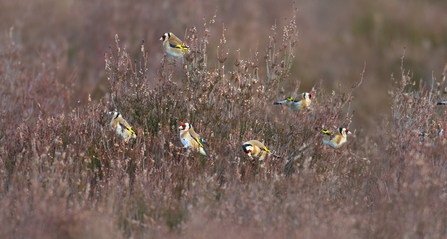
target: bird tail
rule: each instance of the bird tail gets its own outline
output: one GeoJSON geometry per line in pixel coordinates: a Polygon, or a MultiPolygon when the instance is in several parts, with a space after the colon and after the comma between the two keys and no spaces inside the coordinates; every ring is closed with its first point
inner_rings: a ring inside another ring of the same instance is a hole
{"type": "Polygon", "coordinates": [[[203,139],[201,139],[201,143],[206,146],[209,147],[210,146],[209,143],[206,143],[208,142],[203,139]]]}
{"type": "Polygon", "coordinates": [[[287,102],[285,101],[287,100],[281,100],[283,101],[279,101],[272,103],[275,105],[280,105],[287,102]]]}
{"type": "Polygon", "coordinates": [[[202,147],[200,147],[199,151],[202,155],[207,156],[208,154],[206,150],[202,147]]]}
{"type": "Polygon", "coordinates": [[[277,158],[281,158],[282,157],[276,154],[271,153],[269,152],[271,155],[277,158]]]}
{"type": "Polygon", "coordinates": [[[441,101],[443,102],[439,102],[435,105],[447,105],[447,101],[441,101]]]}

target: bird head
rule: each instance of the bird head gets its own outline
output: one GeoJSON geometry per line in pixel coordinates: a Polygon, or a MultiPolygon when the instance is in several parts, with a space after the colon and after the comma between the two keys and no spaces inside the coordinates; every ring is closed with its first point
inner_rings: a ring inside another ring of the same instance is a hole
{"type": "Polygon", "coordinates": [[[170,37],[170,33],[164,33],[159,40],[162,40],[163,42],[169,39],[170,37]]]}
{"type": "Polygon", "coordinates": [[[311,100],[312,96],[312,93],[306,92],[305,91],[302,95],[303,99],[307,101],[307,100],[311,100]]]}
{"type": "Polygon", "coordinates": [[[183,131],[189,130],[190,126],[190,124],[185,122],[186,123],[181,123],[179,128],[182,132],[183,131]]]}
{"type": "Polygon", "coordinates": [[[345,137],[349,134],[353,134],[346,128],[339,128],[339,133],[343,136],[345,137]]]}
{"type": "Polygon", "coordinates": [[[252,152],[253,150],[253,146],[250,144],[245,144],[241,146],[243,147],[242,148],[244,152],[244,153],[248,154],[252,152]]]}
{"type": "Polygon", "coordinates": [[[116,111],[110,111],[109,114],[113,116],[113,119],[116,119],[119,115],[120,113],[116,111]]]}

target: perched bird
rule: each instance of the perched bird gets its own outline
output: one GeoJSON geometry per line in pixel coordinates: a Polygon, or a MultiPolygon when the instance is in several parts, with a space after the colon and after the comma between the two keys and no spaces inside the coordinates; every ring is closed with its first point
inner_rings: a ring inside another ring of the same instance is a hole
{"type": "Polygon", "coordinates": [[[438,101],[436,105],[447,105],[447,99],[446,101],[439,102],[438,101]]]}
{"type": "Polygon", "coordinates": [[[421,143],[422,142],[425,140],[440,140],[443,144],[447,142],[447,139],[445,134],[444,133],[444,129],[442,128],[438,129],[440,130],[432,131],[432,133],[423,132],[419,132],[418,134],[420,138],[421,143]]]}
{"type": "Polygon", "coordinates": [[[424,141],[428,140],[433,136],[429,134],[431,133],[425,132],[421,132],[423,131],[419,132],[416,134],[420,137],[418,138],[420,143],[424,142],[424,141]]]}
{"type": "Polygon", "coordinates": [[[204,145],[209,146],[209,144],[199,135],[195,132],[192,126],[188,123],[181,123],[180,128],[179,126],[180,132],[180,138],[185,148],[188,148],[197,151],[199,151],[202,155],[207,156],[207,153],[204,147],[204,145]]]}
{"type": "Polygon", "coordinates": [[[438,132],[438,135],[440,139],[443,144],[447,143],[447,137],[444,132],[444,129],[440,129],[438,132]]]}
{"type": "Polygon", "coordinates": [[[244,143],[243,142],[242,148],[244,152],[245,153],[251,158],[255,157],[259,158],[260,161],[263,161],[267,155],[268,154],[270,154],[277,158],[280,158],[280,156],[275,154],[271,153],[269,149],[267,149],[265,145],[262,143],[256,140],[251,140],[244,143]]]}
{"type": "Polygon", "coordinates": [[[447,143],[447,138],[445,134],[444,135],[444,130],[442,127],[439,131],[438,129],[435,136],[434,135],[434,140],[439,141],[444,144],[447,143]]]}
{"type": "Polygon", "coordinates": [[[347,141],[347,135],[352,133],[346,128],[341,128],[343,127],[339,128],[333,133],[327,130],[321,130],[321,132],[323,135],[323,143],[333,148],[339,148],[344,145],[347,141]]]}
{"type": "Polygon", "coordinates": [[[121,135],[126,142],[131,138],[136,138],[137,133],[135,131],[130,125],[122,116],[119,112],[115,111],[108,112],[110,113],[108,114],[113,115],[112,121],[111,119],[110,126],[114,129],[115,129],[118,135],[121,135]]]}
{"type": "Polygon", "coordinates": [[[312,97],[312,93],[310,92],[305,92],[300,95],[300,99],[295,99],[291,97],[289,97],[283,100],[276,102],[274,102],[274,105],[284,105],[291,109],[291,110],[295,112],[306,108],[311,104],[312,97]]]}
{"type": "Polygon", "coordinates": [[[173,33],[170,32],[163,34],[161,38],[160,39],[158,39],[163,41],[163,46],[166,52],[173,57],[179,58],[186,54],[189,50],[189,46],[185,45],[179,38],[177,38],[173,33]]]}

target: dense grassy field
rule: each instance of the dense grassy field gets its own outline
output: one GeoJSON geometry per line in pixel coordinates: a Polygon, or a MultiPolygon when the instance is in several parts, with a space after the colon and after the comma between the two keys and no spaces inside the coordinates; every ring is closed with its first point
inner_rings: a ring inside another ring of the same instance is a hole
{"type": "Polygon", "coordinates": [[[420,3],[399,1],[343,1],[343,6],[327,6],[322,2],[272,5],[269,1],[188,2],[186,7],[175,5],[168,1],[149,3],[142,1],[7,1],[2,9],[0,52],[0,187],[0,238],[445,238],[447,234],[447,140],[437,132],[447,130],[446,107],[434,105],[445,98],[446,50],[446,27],[445,3],[434,1],[420,3]],[[179,137],[179,123],[191,122],[195,129],[210,145],[207,158],[183,149],[179,137]],[[191,54],[175,61],[164,53],[158,38],[166,31],[173,31],[192,48],[191,54]],[[251,139],[258,139],[283,158],[268,157],[264,169],[242,152],[241,144],[251,139]],[[324,145],[317,128],[348,127],[353,133],[344,147],[336,150],[324,145]],[[125,143],[109,126],[111,110],[120,111],[138,133],[137,139],[125,143]],[[272,102],[310,90],[314,96],[310,109],[295,113],[272,102]],[[167,8],[178,13],[167,20],[167,8]]]}

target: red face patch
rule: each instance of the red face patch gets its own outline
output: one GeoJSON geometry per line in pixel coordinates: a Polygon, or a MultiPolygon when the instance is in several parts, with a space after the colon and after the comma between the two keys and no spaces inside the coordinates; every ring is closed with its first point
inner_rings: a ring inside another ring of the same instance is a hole
{"type": "Polygon", "coordinates": [[[186,126],[186,124],[182,123],[181,124],[182,129],[180,130],[185,130],[186,126]]]}

